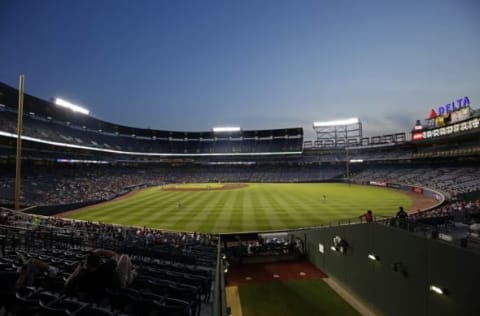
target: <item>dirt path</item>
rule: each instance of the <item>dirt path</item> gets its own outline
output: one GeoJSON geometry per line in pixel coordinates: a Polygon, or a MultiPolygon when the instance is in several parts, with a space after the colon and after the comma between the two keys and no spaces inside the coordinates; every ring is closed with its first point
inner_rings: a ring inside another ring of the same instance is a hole
{"type": "Polygon", "coordinates": [[[422,211],[430,208],[438,204],[438,201],[432,198],[426,197],[422,194],[412,192],[400,191],[401,192],[407,195],[412,199],[413,203],[411,207],[406,210],[409,213],[413,213],[418,211],[418,210],[422,211]]]}

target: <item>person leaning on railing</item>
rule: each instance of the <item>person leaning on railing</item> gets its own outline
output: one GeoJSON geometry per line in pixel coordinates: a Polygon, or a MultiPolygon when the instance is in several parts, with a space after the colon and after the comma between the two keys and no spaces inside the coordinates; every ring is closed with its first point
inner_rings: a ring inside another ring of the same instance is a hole
{"type": "Polygon", "coordinates": [[[364,214],[358,217],[362,220],[363,220],[364,218],[366,223],[370,223],[373,222],[373,214],[371,210],[366,210],[368,211],[364,214]]]}

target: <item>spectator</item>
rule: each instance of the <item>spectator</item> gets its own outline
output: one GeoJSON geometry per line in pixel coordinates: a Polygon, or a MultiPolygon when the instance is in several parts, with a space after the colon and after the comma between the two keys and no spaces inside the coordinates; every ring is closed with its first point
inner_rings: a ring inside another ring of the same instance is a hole
{"type": "Polygon", "coordinates": [[[20,256],[23,263],[22,267],[19,270],[19,275],[15,285],[15,289],[19,289],[26,285],[29,286],[33,285],[34,281],[36,275],[40,273],[45,273],[49,275],[47,276],[53,277],[57,275],[58,269],[40,260],[36,259],[31,259],[27,261],[21,256],[20,256]]]}
{"type": "Polygon", "coordinates": [[[396,215],[396,216],[398,223],[399,227],[403,229],[406,229],[407,225],[408,214],[405,212],[402,206],[401,207],[400,205],[399,210],[396,215]]]}
{"type": "Polygon", "coordinates": [[[125,288],[133,282],[136,274],[133,268],[130,258],[126,255],[119,255],[113,251],[102,249],[97,249],[87,256],[85,263],[78,265],[74,272],[67,279],[65,284],[68,292],[76,292],[88,294],[92,298],[98,298],[98,296],[103,294],[105,289],[125,288]],[[101,255],[108,258],[104,263],[102,261],[101,255]]]}
{"type": "Polygon", "coordinates": [[[366,223],[370,223],[373,222],[373,214],[371,210],[366,210],[368,211],[364,214],[358,217],[361,219],[363,219],[364,218],[366,223]]]}

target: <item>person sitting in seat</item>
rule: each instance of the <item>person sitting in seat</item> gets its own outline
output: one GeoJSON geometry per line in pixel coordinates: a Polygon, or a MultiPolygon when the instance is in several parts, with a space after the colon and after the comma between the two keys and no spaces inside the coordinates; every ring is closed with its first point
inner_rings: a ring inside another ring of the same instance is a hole
{"type": "Polygon", "coordinates": [[[15,284],[15,289],[19,289],[25,286],[29,286],[33,285],[36,276],[41,273],[44,273],[51,277],[56,276],[58,272],[57,268],[46,263],[41,260],[36,259],[32,258],[27,261],[23,256],[24,255],[19,254],[20,260],[22,262],[22,266],[18,270],[18,277],[15,284]]]}
{"type": "Polygon", "coordinates": [[[102,249],[97,249],[88,255],[85,262],[80,263],[74,271],[68,278],[65,283],[66,290],[70,293],[83,293],[88,295],[92,298],[97,298],[105,293],[105,289],[111,289],[124,288],[130,285],[133,281],[136,275],[129,256],[124,254],[120,255],[113,251],[102,249]],[[102,257],[106,257],[107,261],[102,261],[102,257]]]}

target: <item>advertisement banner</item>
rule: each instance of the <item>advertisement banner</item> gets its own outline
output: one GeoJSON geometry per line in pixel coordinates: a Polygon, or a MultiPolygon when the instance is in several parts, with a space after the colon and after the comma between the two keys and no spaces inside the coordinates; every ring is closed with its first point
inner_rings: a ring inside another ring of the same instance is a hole
{"type": "Polygon", "coordinates": [[[423,188],[419,187],[411,187],[411,191],[415,193],[423,194],[423,188]]]}

